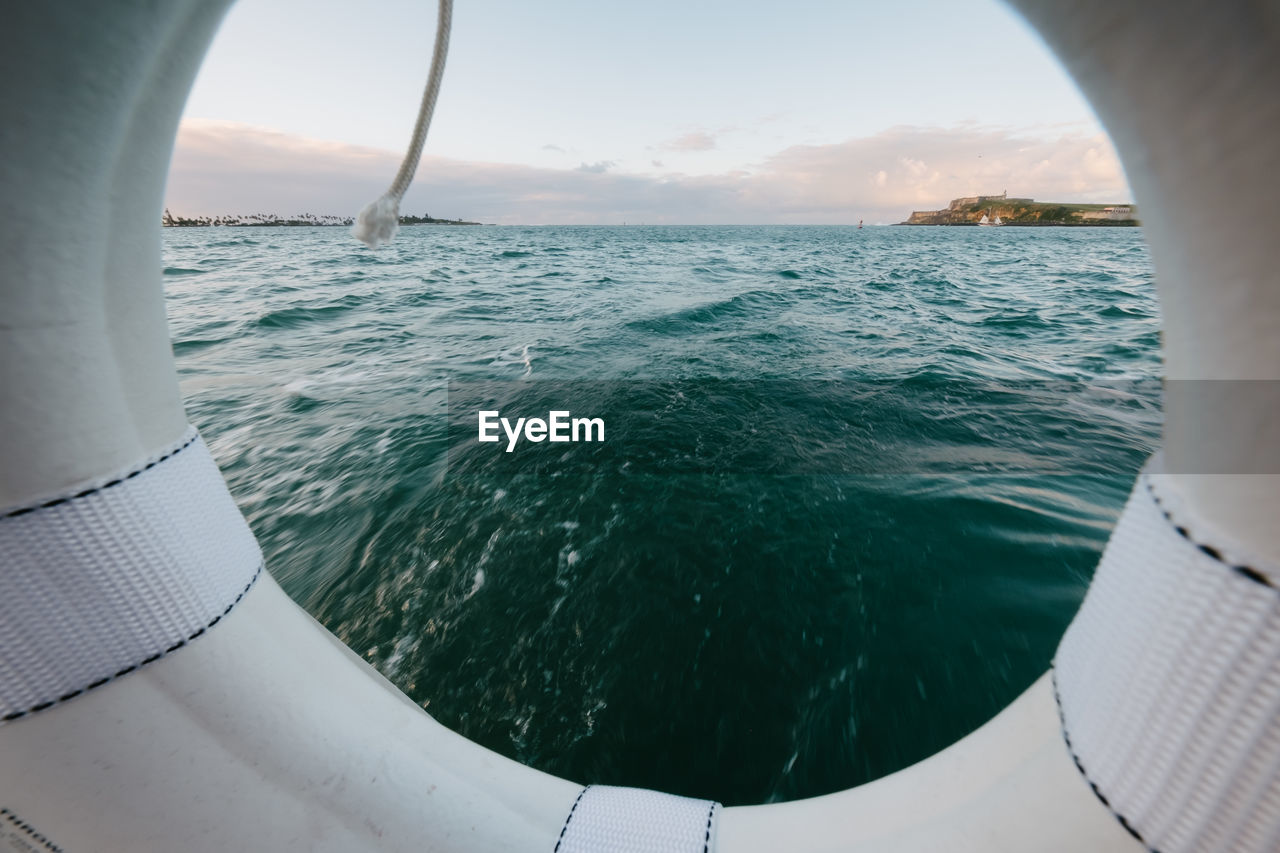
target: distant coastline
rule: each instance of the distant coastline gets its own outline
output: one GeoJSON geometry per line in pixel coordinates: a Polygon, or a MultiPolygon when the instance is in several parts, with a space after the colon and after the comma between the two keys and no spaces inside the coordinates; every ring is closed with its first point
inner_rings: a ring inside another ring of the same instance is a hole
{"type": "MultiPolygon", "coordinates": [[[[195,217],[189,218],[174,215],[166,208],[161,223],[162,227],[216,227],[229,226],[233,227],[350,226],[354,224],[354,218],[329,215],[319,215],[307,213],[284,217],[273,214],[228,215],[195,217]]],[[[402,215],[398,218],[400,225],[481,225],[477,222],[433,218],[428,215],[420,216],[402,215]]]]}
{"type": "Polygon", "coordinates": [[[1004,193],[1000,195],[954,198],[944,210],[914,211],[901,225],[938,225],[969,226],[980,225],[984,215],[992,222],[998,217],[1001,225],[1016,226],[1110,226],[1131,227],[1140,225],[1137,215],[1137,208],[1131,204],[1082,204],[1051,202],[1037,202],[1029,198],[1009,198],[1004,193]]]}

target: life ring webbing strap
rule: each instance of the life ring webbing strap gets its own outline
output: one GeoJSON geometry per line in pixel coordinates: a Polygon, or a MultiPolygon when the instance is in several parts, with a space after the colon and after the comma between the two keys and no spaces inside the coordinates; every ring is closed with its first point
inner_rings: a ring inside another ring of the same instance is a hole
{"type": "Polygon", "coordinates": [[[1230,850],[1234,853],[1263,853],[1280,849],[1280,592],[1275,588],[1276,568],[1243,556],[1218,534],[1203,529],[1162,485],[1158,458],[1139,479],[1106,549],[1082,608],[1066,633],[1055,658],[1054,674],[1065,739],[1080,772],[1123,825],[1150,849],[1168,853],[1197,850],[1230,850]]]}
{"type": "Polygon", "coordinates": [[[262,555],[202,439],[192,427],[178,443],[129,469],[47,500],[0,512],[0,726],[76,698],[185,646],[218,624],[245,594],[261,572],[262,555]]]}
{"type": "Polygon", "coordinates": [[[591,785],[582,790],[566,818],[553,853],[713,853],[719,804],[712,801],[692,799],[645,789],[591,785]]]}

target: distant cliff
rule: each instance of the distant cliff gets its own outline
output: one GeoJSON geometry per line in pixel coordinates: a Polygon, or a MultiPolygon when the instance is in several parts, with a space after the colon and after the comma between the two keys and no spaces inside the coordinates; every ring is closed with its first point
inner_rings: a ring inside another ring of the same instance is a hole
{"type": "Polygon", "coordinates": [[[998,217],[1003,225],[1032,226],[1133,226],[1139,225],[1137,207],[1127,204],[1076,204],[1049,202],[1037,202],[1029,198],[1009,198],[1002,194],[998,196],[982,196],[953,199],[945,210],[914,211],[902,225],[977,225],[985,214],[991,221],[998,217]]]}

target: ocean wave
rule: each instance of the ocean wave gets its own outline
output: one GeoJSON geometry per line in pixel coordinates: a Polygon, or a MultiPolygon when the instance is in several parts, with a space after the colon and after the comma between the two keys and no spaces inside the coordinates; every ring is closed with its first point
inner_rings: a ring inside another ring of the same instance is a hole
{"type": "Polygon", "coordinates": [[[786,308],[792,301],[788,295],[770,290],[754,290],[735,294],[726,298],[691,306],[681,307],[658,315],[632,320],[626,323],[627,327],[662,334],[680,334],[696,327],[744,316],[768,315],[786,308]]]}
{"type": "Polygon", "coordinates": [[[1160,433],[1158,319],[1150,262],[1137,229],[1031,230],[975,244],[976,229],[870,229],[816,228],[702,227],[403,229],[392,252],[365,253],[340,229],[258,229],[247,243],[212,229],[165,229],[165,289],[185,399],[286,591],[444,724],[502,753],[561,776],[649,786],[738,803],[810,797],[873,779],[938,750],[989,718],[1046,668],[1136,471],[1160,433]],[[533,415],[564,406],[606,419],[609,441],[571,454],[558,445],[539,465],[475,441],[467,393],[484,391],[504,415],[533,415]]]}
{"type": "Polygon", "coordinates": [[[352,311],[366,306],[368,301],[365,297],[356,295],[346,295],[326,304],[306,306],[296,305],[270,310],[260,315],[252,322],[253,326],[263,329],[296,329],[311,323],[335,320],[352,311]]]}

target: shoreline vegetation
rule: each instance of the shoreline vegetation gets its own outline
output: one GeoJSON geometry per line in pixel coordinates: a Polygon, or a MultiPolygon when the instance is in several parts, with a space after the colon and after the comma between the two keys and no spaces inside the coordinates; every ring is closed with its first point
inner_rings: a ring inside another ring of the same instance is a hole
{"type": "MultiPolygon", "coordinates": [[[[318,215],[309,213],[297,214],[287,217],[281,217],[276,214],[258,214],[207,216],[190,218],[173,215],[166,207],[161,220],[162,227],[198,227],[245,226],[270,227],[291,226],[350,226],[354,224],[354,217],[344,217],[332,215],[318,215]]],[[[480,225],[481,223],[456,219],[452,220],[432,218],[427,214],[422,216],[403,215],[399,216],[399,225],[480,225]]]]}
{"type": "MultiPolygon", "coordinates": [[[[1131,204],[1085,204],[1035,201],[1029,198],[1010,198],[1004,193],[999,195],[953,198],[945,209],[916,211],[898,225],[964,226],[994,225],[1025,226],[1077,226],[1132,227],[1140,225],[1137,208],[1131,204]]],[[[355,217],[323,214],[302,213],[284,217],[271,213],[186,217],[175,215],[166,207],[161,218],[162,227],[228,227],[353,226],[355,217]]],[[[400,215],[399,224],[403,226],[420,225],[476,226],[484,223],[457,219],[440,219],[426,215],[400,215]]]]}
{"type": "Polygon", "coordinates": [[[984,215],[993,222],[999,216],[1001,226],[1109,226],[1132,227],[1140,225],[1137,208],[1131,204],[1082,204],[1051,202],[1037,202],[1029,198],[1009,198],[1003,193],[999,195],[969,197],[953,199],[944,210],[913,211],[901,225],[930,225],[979,226],[984,215]]]}

